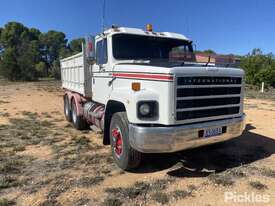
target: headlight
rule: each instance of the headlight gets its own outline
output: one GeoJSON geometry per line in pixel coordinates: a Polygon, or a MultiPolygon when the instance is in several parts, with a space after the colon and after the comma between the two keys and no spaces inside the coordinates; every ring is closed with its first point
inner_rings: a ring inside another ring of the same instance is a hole
{"type": "Polygon", "coordinates": [[[146,103],[144,103],[140,105],[139,110],[140,114],[144,116],[149,114],[150,112],[150,106],[146,103]]]}
{"type": "Polygon", "coordinates": [[[139,119],[149,119],[156,118],[158,115],[158,103],[155,101],[139,101],[137,105],[137,115],[139,119]]]}

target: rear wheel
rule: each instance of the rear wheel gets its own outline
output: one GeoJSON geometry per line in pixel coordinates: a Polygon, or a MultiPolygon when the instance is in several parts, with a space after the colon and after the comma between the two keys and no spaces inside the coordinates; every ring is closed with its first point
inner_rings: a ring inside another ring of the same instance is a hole
{"type": "Polygon", "coordinates": [[[77,114],[77,108],[75,100],[73,99],[71,104],[72,106],[72,122],[75,128],[79,130],[89,129],[88,128],[88,124],[85,119],[81,116],[77,114]]]}
{"type": "Polygon", "coordinates": [[[64,114],[67,121],[71,122],[72,120],[72,115],[70,106],[68,97],[66,94],[64,97],[64,114]]]}
{"type": "Polygon", "coordinates": [[[111,120],[110,131],[110,141],[111,145],[112,155],[116,163],[120,168],[124,170],[128,170],[136,168],[140,165],[141,159],[141,153],[135,150],[130,146],[129,141],[129,132],[128,121],[127,116],[125,112],[118,112],[113,115],[111,120]]]}

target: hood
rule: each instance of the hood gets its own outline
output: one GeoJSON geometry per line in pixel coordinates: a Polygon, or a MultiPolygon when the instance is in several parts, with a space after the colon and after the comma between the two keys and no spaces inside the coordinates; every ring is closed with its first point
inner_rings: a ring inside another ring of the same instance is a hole
{"type": "Polygon", "coordinates": [[[241,77],[245,75],[243,70],[239,68],[223,67],[215,67],[213,66],[207,67],[199,65],[185,66],[166,67],[164,66],[156,66],[145,64],[124,63],[122,64],[115,65],[114,70],[116,72],[140,73],[146,73],[167,74],[174,74],[190,76],[198,75],[201,76],[237,76],[241,77]]]}

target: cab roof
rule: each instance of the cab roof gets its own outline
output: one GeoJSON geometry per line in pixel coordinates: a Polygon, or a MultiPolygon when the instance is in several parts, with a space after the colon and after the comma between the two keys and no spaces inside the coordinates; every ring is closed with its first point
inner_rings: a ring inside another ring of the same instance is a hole
{"type": "Polygon", "coordinates": [[[143,29],[125,27],[113,27],[104,31],[104,32],[97,36],[98,37],[102,35],[102,34],[107,35],[111,35],[120,33],[131,34],[147,36],[147,35],[150,36],[161,37],[166,38],[181,39],[179,40],[191,41],[191,40],[187,38],[187,37],[183,35],[178,33],[168,32],[159,32],[151,31],[153,32],[142,30],[143,29]]]}

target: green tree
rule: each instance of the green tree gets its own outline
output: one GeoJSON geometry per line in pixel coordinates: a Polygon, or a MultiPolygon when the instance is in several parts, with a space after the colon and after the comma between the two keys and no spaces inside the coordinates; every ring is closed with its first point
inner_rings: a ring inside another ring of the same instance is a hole
{"type": "Polygon", "coordinates": [[[17,62],[16,52],[15,48],[6,48],[2,55],[2,59],[0,63],[0,74],[10,80],[15,80],[20,79],[21,73],[21,72],[20,68],[17,62]]]}
{"type": "Polygon", "coordinates": [[[213,50],[209,49],[202,51],[197,50],[196,53],[201,54],[215,54],[217,53],[213,50]]]}
{"type": "Polygon", "coordinates": [[[11,48],[15,47],[16,49],[20,44],[21,46],[22,41],[26,35],[26,34],[28,30],[23,24],[15,22],[10,22],[6,24],[2,30],[1,34],[0,41],[4,48],[11,48]]]}
{"type": "Polygon", "coordinates": [[[203,53],[208,54],[216,54],[216,52],[210,49],[206,49],[208,50],[204,50],[203,53]]]}
{"type": "Polygon", "coordinates": [[[2,49],[3,53],[2,58],[1,67],[0,67],[2,75],[11,80],[33,80],[37,79],[37,73],[35,69],[35,65],[39,62],[41,58],[39,37],[41,33],[39,30],[33,28],[29,29],[20,23],[14,22],[8,22],[1,31],[0,40],[0,44],[2,45],[2,49]]]}
{"type": "MultiPolygon", "coordinates": [[[[48,71],[57,67],[60,57],[65,57],[71,55],[72,51],[67,44],[67,40],[65,34],[61,32],[51,30],[45,33],[41,33],[37,28],[26,28],[23,24],[16,22],[9,22],[2,28],[0,28],[0,73],[10,80],[34,80],[41,76],[52,74],[54,72],[48,71]]],[[[77,44],[73,42],[73,48],[77,50],[77,44]]]]}
{"type": "Polygon", "coordinates": [[[256,85],[260,85],[262,81],[263,82],[270,86],[275,86],[275,59],[273,54],[263,54],[263,52],[258,48],[252,50],[252,52],[245,56],[241,58],[241,62],[240,66],[245,70],[246,74],[246,83],[256,85]]]}
{"type": "Polygon", "coordinates": [[[61,79],[61,75],[60,62],[57,60],[56,59],[53,63],[51,71],[51,76],[55,78],[56,79],[61,79]]]}
{"type": "Polygon", "coordinates": [[[83,44],[85,40],[83,39],[85,38],[77,38],[79,39],[74,39],[71,41],[70,41],[69,45],[70,51],[71,49],[72,54],[74,54],[78,53],[82,51],[82,42],[83,44]]]}
{"type": "Polygon", "coordinates": [[[1,58],[4,48],[4,47],[1,41],[1,34],[3,30],[4,29],[0,27],[0,60],[1,62],[1,58]]]}
{"type": "Polygon", "coordinates": [[[70,55],[69,50],[67,46],[67,40],[65,35],[63,32],[53,31],[55,30],[51,30],[49,31],[41,34],[39,38],[40,39],[42,56],[43,61],[46,63],[47,67],[46,73],[49,75],[52,73],[51,69],[54,68],[53,65],[54,61],[58,60],[60,55],[62,55],[62,57],[66,57],[70,55]]]}
{"type": "Polygon", "coordinates": [[[39,77],[44,77],[46,76],[47,66],[45,62],[41,61],[35,65],[35,69],[38,76],[39,77]]]}
{"type": "Polygon", "coordinates": [[[38,74],[35,68],[35,67],[37,63],[40,59],[39,50],[39,45],[37,41],[29,41],[31,42],[26,42],[23,44],[22,45],[19,50],[19,55],[17,59],[21,72],[21,80],[25,80],[29,81],[31,80],[35,80],[38,78],[38,74]]]}
{"type": "Polygon", "coordinates": [[[30,40],[39,40],[39,38],[41,34],[41,33],[38,29],[34,28],[30,28],[32,29],[29,29],[29,34],[30,40]]]}
{"type": "Polygon", "coordinates": [[[64,50],[67,46],[67,40],[65,34],[62,32],[60,32],[51,30],[46,33],[40,35],[40,40],[42,45],[43,57],[46,63],[47,61],[48,65],[51,65],[57,59],[58,59],[60,51],[63,47],[64,50]]]}
{"type": "Polygon", "coordinates": [[[73,54],[69,48],[68,47],[64,47],[59,50],[59,55],[58,59],[60,59],[68,57],[72,55],[73,55],[73,54]]]}

